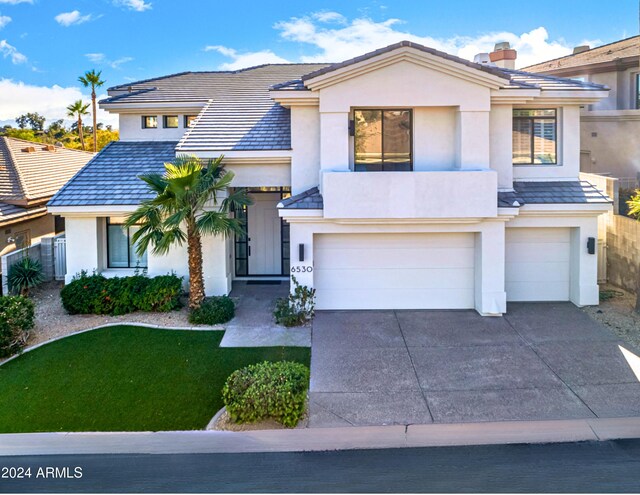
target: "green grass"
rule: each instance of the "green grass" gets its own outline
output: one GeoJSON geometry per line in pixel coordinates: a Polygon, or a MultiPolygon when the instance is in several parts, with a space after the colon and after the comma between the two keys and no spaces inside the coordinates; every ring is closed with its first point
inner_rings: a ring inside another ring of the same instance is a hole
{"type": "Polygon", "coordinates": [[[77,431],[145,431],[202,429],[222,406],[221,391],[225,380],[236,369],[262,361],[293,360],[309,365],[311,351],[306,348],[218,348],[224,332],[164,330],[130,326],[119,326],[100,329],[62,339],[27,353],[0,367],[0,432],[77,431]]]}

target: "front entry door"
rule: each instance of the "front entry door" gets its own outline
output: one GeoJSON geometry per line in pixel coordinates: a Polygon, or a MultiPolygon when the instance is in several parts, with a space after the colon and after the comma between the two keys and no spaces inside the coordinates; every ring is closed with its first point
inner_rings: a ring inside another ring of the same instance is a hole
{"type": "Polygon", "coordinates": [[[280,193],[257,193],[251,195],[254,203],[247,208],[248,241],[249,251],[248,261],[249,275],[280,275],[282,271],[281,264],[282,260],[281,245],[281,221],[278,214],[277,205],[281,199],[280,193]]]}

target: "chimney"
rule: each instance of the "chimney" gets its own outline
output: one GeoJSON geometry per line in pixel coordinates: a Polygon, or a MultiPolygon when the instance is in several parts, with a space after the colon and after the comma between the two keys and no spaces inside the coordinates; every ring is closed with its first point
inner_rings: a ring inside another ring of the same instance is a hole
{"type": "Polygon", "coordinates": [[[509,69],[515,69],[515,61],[517,57],[517,51],[511,48],[509,42],[501,42],[495,44],[494,51],[489,54],[490,59],[497,67],[509,69]]]}
{"type": "Polygon", "coordinates": [[[590,46],[588,45],[582,45],[574,47],[573,51],[573,55],[585,52],[590,50],[590,46]]]}

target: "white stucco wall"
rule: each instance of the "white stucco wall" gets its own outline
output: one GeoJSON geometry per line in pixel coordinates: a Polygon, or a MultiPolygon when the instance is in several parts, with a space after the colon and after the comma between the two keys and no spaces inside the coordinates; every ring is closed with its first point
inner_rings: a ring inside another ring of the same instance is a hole
{"type": "Polygon", "coordinates": [[[302,192],[318,185],[320,165],[320,114],[317,106],[293,106],[291,110],[291,142],[292,146],[291,169],[291,188],[294,195],[302,192]]]}
{"type": "MultiPolygon", "coordinates": [[[[187,130],[184,126],[184,113],[179,114],[167,112],[163,114],[155,111],[151,111],[138,114],[119,114],[119,126],[120,140],[125,141],[179,141],[187,130]],[[146,129],[142,127],[142,116],[158,116],[158,128],[146,129]],[[163,115],[178,115],[178,128],[164,128],[163,115]]],[[[200,110],[194,109],[193,113],[187,115],[197,115],[200,110]]]]}
{"type": "Polygon", "coordinates": [[[73,277],[82,270],[86,270],[90,273],[94,270],[99,270],[100,266],[98,260],[99,252],[97,220],[95,217],[65,217],[65,223],[67,274],[64,282],[69,283],[73,277]]]}
{"type": "Polygon", "coordinates": [[[513,118],[513,109],[512,105],[492,105],[490,116],[490,167],[498,173],[498,188],[504,190],[508,190],[512,189],[513,177],[513,156],[512,152],[513,148],[512,134],[513,118]]]}
{"type": "Polygon", "coordinates": [[[413,150],[414,170],[418,171],[431,170],[449,170],[454,167],[456,158],[456,149],[457,109],[453,107],[416,107],[413,112],[413,150]]]}

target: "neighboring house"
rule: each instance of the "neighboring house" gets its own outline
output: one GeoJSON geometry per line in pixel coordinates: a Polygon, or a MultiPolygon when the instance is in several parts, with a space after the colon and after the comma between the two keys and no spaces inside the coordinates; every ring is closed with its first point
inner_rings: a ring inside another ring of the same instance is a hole
{"type": "Polygon", "coordinates": [[[46,204],[60,188],[92,158],[93,154],[61,147],[6,137],[0,137],[0,254],[6,254],[18,248],[24,247],[36,242],[43,236],[51,235],[64,230],[64,222],[62,218],[53,216],[47,212],[46,204]]]}
{"type": "MultiPolygon", "coordinates": [[[[508,301],[571,301],[578,305],[598,304],[597,261],[593,241],[597,236],[597,216],[611,209],[610,200],[589,184],[579,181],[580,141],[580,106],[594,104],[607,96],[607,87],[592,83],[538,75],[474,63],[410,42],[401,42],[345,62],[328,65],[268,65],[232,72],[183,73],[112,88],[100,107],[120,115],[121,142],[111,143],[51,200],[50,210],[67,218],[67,281],[78,271],[96,269],[108,276],[132,273],[136,267],[146,267],[150,275],[172,271],[188,276],[186,247],[173,249],[168,256],[136,256],[130,239],[134,229],[122,229],[122,220],[142,200],[151,196],[138,174],[163,171],[163,162],[186,153],[206,159],[224,154],[227,167],[235,173],[234,186],[249,188],[255,203],[237,214],[247,220],[248,236],[203,239],[206,294],[228,294],[235,279],[295,276],[301,284],[316,287],[317,309],[474,308],[484,316],[506,313],[508,301]]],[[[505,65],[510,56],[491,58],[505,65]]]]}
{"type": "Polygon", "coordinates": [[[582,172],[606,173],[619,178],[636,178],[640,173],[640,36],[635,36],[620,41],[591,49],[587,46],[576,47],[571,55],[522,69],[527,71],[582,80],[607,85],[610,89],[609,96],[598,102],[584,106],[581,119],[582,172]]]}

